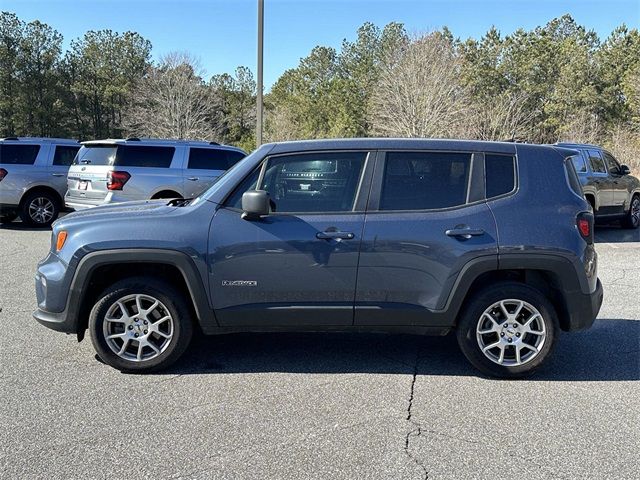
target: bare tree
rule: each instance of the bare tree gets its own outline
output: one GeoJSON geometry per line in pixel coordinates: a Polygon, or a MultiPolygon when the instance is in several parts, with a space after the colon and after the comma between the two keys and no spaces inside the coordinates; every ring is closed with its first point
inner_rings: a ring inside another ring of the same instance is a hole
{"type": "Polygon", "coordinates": [[[204,73],[198,60],[189,54],[182,52],[173,52],[163,57],[157,66],[151,67],[146,75],[139,83],[133,95],[133,105],[126,114],[125,125],[129,133],[138,136],[187,139],[211,139],[216,133],[211,119],[215,117],[215,109],[209,100],[208,89],[202,78],[204,73]]]}
{"type": "Polygon", "coordinates": [[[640,175],[640,132],[627,126],[618,125],[613,128],[610,137],[605,143],[607,147],[620,162],[620,163],[628,165],[634,174],[640,175]]]}
{"type": "Polygon", "coordinates": [[[568,115],[566,121],[560,128],[559,136],[558,140],[570,142],[597,144],[602,136],[602,131],[598,117],[594,113],[583,110],[580,110],[570,115],[568,115]]]}
{"type": "Polygon", "coordinates": [[[373,132],[383,136],[412,137],[456,137],[466,130],[465,121],[469,108],[464,89],[460,81],[460,61],[449,38],[438,31],[419,37],[400,45],[387,53],[382,63],[380,78],[372,96],[370,111],[373,132]]]}
{"type": "Polygon", "coordinates": [[[521,92],[504,92],[487,101],[474,105],[470,112],[467,123],[468,129],[466,136],[483,140],[493,140],[502,141],[506,140],[529,139],[536,116],[536,112],[531,110],[527,103],[528,98],[526,94],[521,92]]]}

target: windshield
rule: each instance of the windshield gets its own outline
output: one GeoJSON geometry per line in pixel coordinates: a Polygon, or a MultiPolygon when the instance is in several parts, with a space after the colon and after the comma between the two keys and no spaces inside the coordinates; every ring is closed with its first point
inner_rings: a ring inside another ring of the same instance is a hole
{"type": "Polygon", "coordinates": [[[90,146],[82,146],[74,160],[73,165],[113,165],[116,157],[117,150],[117,146],[113,145],[92,145],[90,146]]]}

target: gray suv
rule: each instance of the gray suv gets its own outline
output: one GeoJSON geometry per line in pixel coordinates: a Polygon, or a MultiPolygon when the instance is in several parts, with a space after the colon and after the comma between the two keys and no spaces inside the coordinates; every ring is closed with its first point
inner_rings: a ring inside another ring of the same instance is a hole
{"type": "Polygon", "coordinates": [[[575,149],[580,153],[572,158],[586,198],[592,206],[597,222],[619,221],[624,228],[636,229],[640,227],[640,180],[630,174],[628,166],[620,164],[611,153],[596,145],[560,143],[559,146],[575,149]]]}
{"type": "Polygon", "coordinates": [[[193,198],[207,189],[229,168],[246,156],[245,152],[238,148],[220,145],[214,142],[130,138],[126,140],[104,140],[83,142],[82,147],[68,172],[68,189],[65,199],[66,206],[75,210],[79,210],[105,204],[148,199],[171,198],[193,198]]]}
{"type": "Polygon", "coordinates": [[[63,205],[63,200],[67,187],[67,171],[80,147],[76,140],[52,138],[18,137],[0,139],[0,223],[8,223],[20,216],[23,222],[29,225],[45,227],[55,221],[63,205]]]}
{"type": "Polygon", "coordinates": [[[193,200],[145,201],[103,207],[67,216],[54,224],[50,253],[39,263],[35,281],[37,301],[36,320],[53,329],[83,337],[87,328],[99,357],[114,368],[134,372],[152,371],[168,366],[185,351],[196,328],[207,334],[284,331],[373,331],[442,335],[454,330],[463,353],[479,370],[494,376],[517,377],[530,373],[548,358],[561,332],[590,328],[603,299],[593,238],[593,214],[583,195],[571,158],[576,151],[559,147],[508,143],[434,140],[353,139],[278,143],[262,146],[231,169],[201,196],[193,200]]]}

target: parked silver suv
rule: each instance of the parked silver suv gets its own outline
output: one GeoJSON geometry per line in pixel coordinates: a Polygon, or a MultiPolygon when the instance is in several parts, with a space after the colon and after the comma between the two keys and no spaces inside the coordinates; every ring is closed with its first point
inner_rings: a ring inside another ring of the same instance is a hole
{"type": "Polygon", "coordinates": [[[126,140],[114,139],[84,142],[68,173],[67,182],[68,189],[65,199],[66,206],[75,210],[85,209],[105,204],[139,200],[165,198],[193,198],[206,190],[229,168],[246,156],[245,152],[235,147],[223,146],[213,142],[131,138],[126,140]]]}
{"type": "Polygon", "coordinates": [[[69,168],[81,145],[75,140],[67,139],[24,137],[0,138],[0,223],[8,223],[20,216],[24,223],[34,226],[49,226],[58,216],[67,187],[66,177],[69,168]]]}

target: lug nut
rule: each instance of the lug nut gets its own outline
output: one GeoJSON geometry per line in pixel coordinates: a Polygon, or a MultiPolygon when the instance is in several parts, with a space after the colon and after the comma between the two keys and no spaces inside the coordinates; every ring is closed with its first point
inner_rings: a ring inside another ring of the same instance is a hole
{"type": "Polygon", "coordinates": [[[502,337],[504,337],[505,334],[503,333],[505,332],[501,332],[500,335],[502,337]]]}
{"type": "Polygon", "coordinates": [[[518,331],[516,334],[517,337],[520,337],[520,333],[518,331]]]}
{"type": "Polygon", "coordinates": [[[139,335],[138,333],[135,333],[134,336],[135,337],[137,338],[139,335]]]}
{"type": "Polygon", "coordinates": [[[144,330],[144,331],[145,336],[148,332],[148,330],[144,330]]]}
{"type": "Polygon", "coordinates": [[[144,325],[147,325],[149,323],[147,322],[149,321],[145,320],[143,321],[144,325]]]}
{"type": "MultiPolygon", "coordinates": [[[[510,344],[512,342],[512,338],[509,338],[508,341],[510,344]]],[[[136,335],[137,337],[137,334],[136,335]]]]}
{"type": "Polygon", "coordinates": [[[129,325],[128,328],[130,330],[134,329],[133,328],[133,325],[129,325]]]}
{"type": "Polygon", "coordinates": [[[513,326],[514,328],[518,328],[518,324],[516,323],[514,323],[513,326]]]}

